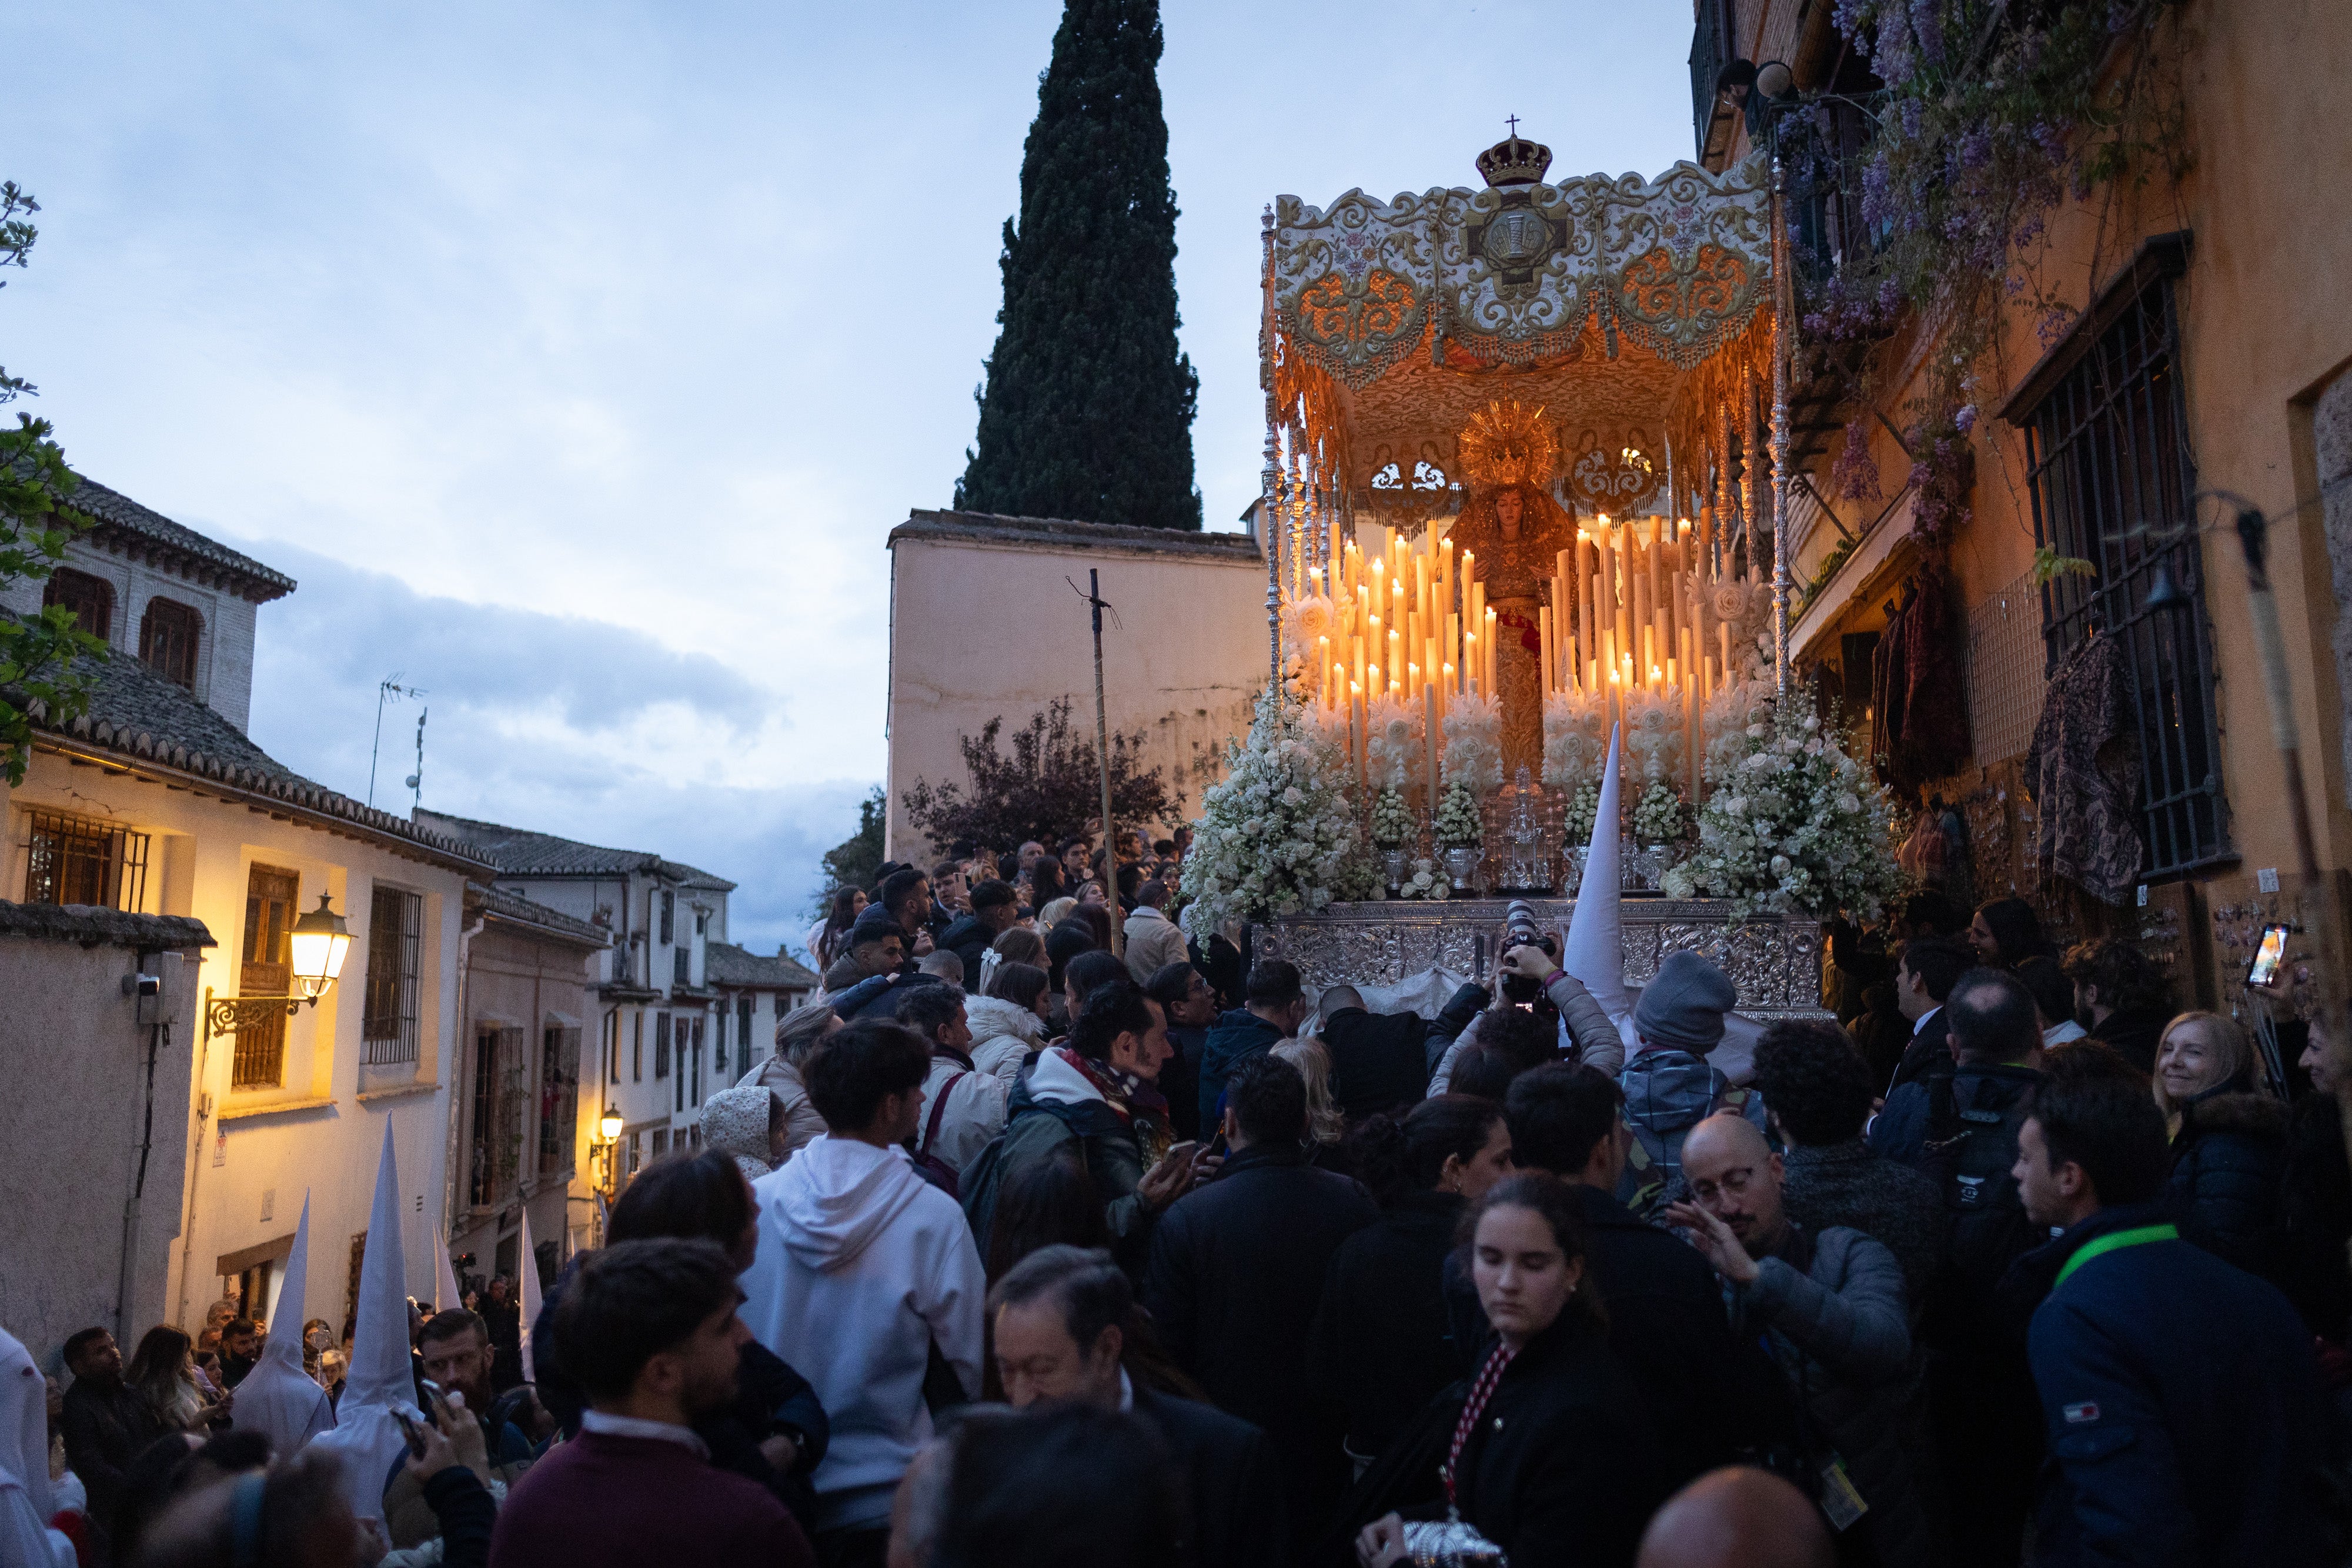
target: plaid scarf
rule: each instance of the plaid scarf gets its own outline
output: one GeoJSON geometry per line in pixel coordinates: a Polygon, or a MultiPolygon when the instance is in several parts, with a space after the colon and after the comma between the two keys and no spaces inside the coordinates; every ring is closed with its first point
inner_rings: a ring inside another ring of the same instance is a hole
{"type": "Polygon", "coordinates": [[[1150,1082],[1104,1062],[1091,1061],[1067,1047],[1054,1047],[1053,1053],[1081,1074],[1102,1093],[1106,1102],[1136,1140],[1147,1168],[1160,1161],[1172,1143],[1167,1101],[1150,1082]]]}

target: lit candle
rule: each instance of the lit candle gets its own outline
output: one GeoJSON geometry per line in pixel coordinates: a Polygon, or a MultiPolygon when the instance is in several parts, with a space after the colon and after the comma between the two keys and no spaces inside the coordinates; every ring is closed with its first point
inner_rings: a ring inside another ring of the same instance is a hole
{"type": "Polygon", "coordinates": [[[1538,606],[1539,644],[1542,671],[1541,690],[1546,696],[1551,695],[1554,683],[1554,643],[1550,609],[1547,606],[1538,606]]]}
{"type": "Polygon", "coordinates": [[[1426,773],[1426,800],[1433,815],[1438,797],[1439,765],[1439,705],[1434,686],[1424,687],[1423,692],[1426,773]]]}
{"type": "Polygon", "coordinates": [[[1477,639],[1475,633],[1465,632],[1463,665],[1465,695],[1474,698],[1479,695],[1477,672],[1480,667],[1477,651],[1477,639]]]}

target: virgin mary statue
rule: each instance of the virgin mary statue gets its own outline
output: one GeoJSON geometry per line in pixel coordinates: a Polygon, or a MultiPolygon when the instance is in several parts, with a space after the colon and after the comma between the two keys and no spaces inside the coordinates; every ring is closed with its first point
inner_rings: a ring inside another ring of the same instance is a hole
{"type": "Polygon", "coordinates": [[[1450,536],[1472,558],[1471,579],[1486,584],[1486,603],[1496,612],[1497,685],[1501,709],[1502,773],[1509,780],[1522,765],[1540,775],[1542,744],[1541,638],[1538,608],[1545,602],[1558,552],[1574,547],[1576,521],[1550,494],[1558,466],[1559,444],[1543,412],[1504,399],[1475,413],[1458,437],[1459,465],[1468,493],[1450,536]]]}

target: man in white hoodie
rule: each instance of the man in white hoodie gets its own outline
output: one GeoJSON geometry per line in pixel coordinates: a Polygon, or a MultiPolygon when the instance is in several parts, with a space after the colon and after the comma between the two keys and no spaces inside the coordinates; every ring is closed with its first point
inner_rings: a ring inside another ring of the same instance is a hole
{"type": "Polygon", "coordinates": [[[808,1057],[803,1077],[829,1131],[754,1186],[760,1207],[757,1260],[740,1279],[746,1296],[741,1315],[763,1344],[806,1374],[833,1424],[832,1446],[814,1475],[818,1553],[826,1563],[882,1563],[894,1488],[933,1431],[929,1398],[953,1403],[976,1396],[981,1387],[985,1278],[971,1232],[956,1202],[919,1176],[901,1145],[916,1133],[931,1053],[919,1036],[900,1024],[865,1018],[825,1038],[808,1057]],[[936,1351],[943,1374],[926,1388],[936,1351]]]}

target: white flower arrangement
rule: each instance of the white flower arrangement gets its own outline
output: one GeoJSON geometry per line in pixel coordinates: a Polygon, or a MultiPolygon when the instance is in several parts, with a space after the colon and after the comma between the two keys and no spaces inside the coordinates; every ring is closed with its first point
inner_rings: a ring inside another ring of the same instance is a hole
{"type": "Polygon", "coordinates": [[[1444,900],[1450,896],[1451,887],[1445,874],[1429,859],[1417,859],[1412,862],[1412,871],[1401,885],[1397,896],[1403,899],[1444,900]]]}
{"type": "Polygon", "coordinates": [[[1423,756],[1423,718],[1421,709],[1393,696],[1383,695],[1367,704],[1366,727],[1367,766],[1370,776],[1385,788],[1402,789],[1412,776],[1413,764],[1423,756]]]}
{"type": "Polygon", "coordinates": [[[1392,785],[1382,789],[1374,800],[1370,825],[1371,841],[1375,847],[1387,851],[1399,849],[1418,839],[1418,824],[1400,790],[1392,785]]]}
{"type": "Polygon", "coordinates": [[[1434,837],[1439,846],[1452,848],[1475,848],[1483,845],[1485,834],[1484,824],[1475,798],[1466,785],[1457,781],[1446,789],[1434,821],[1434,837]]]}
{"type": "Polygon", "coordinates": [[[1292,600],[1284,607],[1282,629],[1285,649],[1311,664],[1318,658],[1321,640],[1334,635],[1338,616],[1332,599],[1320,595],[1306,595],[1292,600]]]}
{"type": "Polygon", "coordinates": [[[1733,901],[1735,919],[1767,913],[1799,913],[1820,917],[1841,909],[1863,924],[1878,920],[1887,901],[1899,893],[1904,880],[1891,851],[1888,797],[1845,752],[1816,716],[1792,703],[1727,737],[1715,790],[1698,815],[1696,853],[1664,873],[1664,891],[1672,898],[1700,894],[1733,901]]]}
{"type": "Polygon", "coordinates": [[[1685,785],[1688,769],[1682,692],[1677,685],[1654,692],[1644,686],[1627,689],[1623,700],[1626,726],[1623,747],[1634,767],[1633,777],[1654,783],[1665,780],[1677,787],[1685,785]]]}
{"type": "Polygon", "coordinates": [[[1203,930],[1234,921],[1321,910],[1336,898],[1367,896],[1376,879],[1341,784],[1348,771],[1343,749],[1286,694],[1276,688],[1262,695],[1247,738],[1228,747],[1226,776],[1206,791],[1192,852],[1185,860],[1181,886],[1203,930]]]}
{"type": "Polygon", "coordinates": [[[1502,781],[1500,747],[1501,712],[1499,703],[1491,696],[1453,698],[1441,725],[1444,743],[1441,767],[1445,784],[1467,789],[1473,797],[1482,796],[1499,787],[1502,781]]]}
{"type": "Polygon", "coordinates": [[[1633,824],[1636,841],[1643,845],[1671,845],[1680,843],[1689,836],[1690,818],[1687,807],[1672,784],[1662,779],[1651,782],[1635,809],[1633,824]]]}
{"type": "Polygon", "coordinates": [[[1601,782],[1595,779],[1589,779],[1580,786],[1565,809],[1563,819],[1564,843],[1573,846],[1582,846],[1590,843],[1600,804],[1601,782]]]}
{"type": "Polygon", "coordinates": [[[1547,698],[1544,706],[1542,781],[1549,786],[1571,791],[1598,778],[1606,759],[1608,739],[1606,699],[1597,692],[1556,692],[1547,698]]]}
{"type": "Polygon", "coordinates": [[[1708,784],[1719,784],[1732,778],[1750,750],[1754,740],[1765,735],[1771,724],[1773,687],[1769,680],[1744,679],[1727,685],[1709,700],[1703,717],[1704,768],[1708,784]]]}

